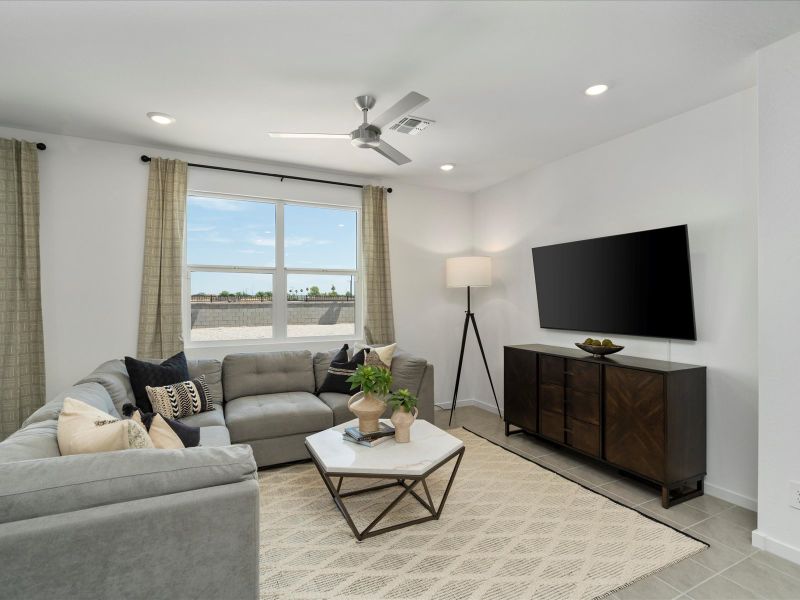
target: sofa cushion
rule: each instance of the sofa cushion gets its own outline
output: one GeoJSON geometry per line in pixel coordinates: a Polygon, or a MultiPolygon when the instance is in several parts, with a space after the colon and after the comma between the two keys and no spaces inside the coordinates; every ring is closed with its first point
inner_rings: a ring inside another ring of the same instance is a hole
{"type": "Polygon", "coordinates": [[[221,361],[214,359],[195,359],[193,360],[187,360],[189,375],[191,379],[197,379],[204,374],[206,384],[211,394],[212,401],[221,406],[223,402],[222,371],[222,365],[221,361]]]}
{"type": "Polygon", "coordinates": [[[78,385],[83,383],[94,382],[101,384],[106,390],[111,398],[116,408],[118,414],[122,414],[122,406],[127,403],[135,403],[127,371],[123,360],[119,359],[114,359],[101,364],[94,371],[84,378],[79,381],[78,385]]]}
{"type": "Polygon", "coordinates": [[[424,374],[427,367],[427,361],[423,358],[419,358],[403,352],[399,352],[394,355],[391,369],[393,380],[391,389],[394,391],[401,389],[408,389],[413,395],[418,395],[424,374]]]}
{"type": "Polygon", "coordinates": [[[288,392],[307,392],[311,394],[315,391],[312,356],[309,351],[288,351],[284,352],[274,352],[235,354],[227,355],[223,362],[223,389],[226,403],[241,397],[288,392]]]}
{"type": "Polygon", "coordinates": [[[59,457],[60,453],[57,441],[57,420],[47,420],[33,423],[17,431],[0,443],[0,464],[18,461],[44,458],[59,457]]]}
{"type": "Polygon", "coordinates": [[[216,407],[215,410],[203,412],[178,419],[182,423],[191,426],[197,427],[218,426],[225,426],[225,418],[223,410],[221,407],[216,407]]]}
{"type": "Polygon", "coordinates": [[[73,386],[55,397],[30,415],[22,424],[22,428],[37,422],[53,420],[57,420],[65,398],[68,397],[79,400],[118,419],[121,415],[105,388],[100,383],[84,383],[73,386]]]}
{"type": "Polygon", "coordinates": [[[360,386],[353,388],[351,384],[348,380],[356,371],[358,367],[365,364],[366,350],[362,350],[358,352],[350,358],[348,358],[348,346],[346,343],[332,360],[325,379],[316,392],[318,394],[325,392],[342,393],[354,393],[361,390],[360,386]]]}
{"type": "MultiPolygon", "coordinates": [[[[326,377],[327,372],[333,359],[339,351],[338,348],[327,352],[318,352],[314,354],[313,361],[313,366],[315,381],[315,389],[319,390],[326,377]]],[[[348,356],[350,356],[351,351],[348,351],[348,356]]]]}
{"type": "Polygon", "coordinates": [[[209,447],[222,446],[226,446],[231,444],[230,434],[226,426],[222,425],[223,426],[206,426],[200,428],[200,446],[209,447]]]}
{"type": "Polygon", "coordinates": [[[238,443],[253,440],[267,439],[301,433],[312,433],[331,427],[333,423],[333,413],[325,403],[311,393],[305,392],[282,392],[284,393],[266,394],[240,397],[226,403],[225,412],[226,422],[233,442],[238,443]]]}
{"type": "MultiPolygon", "coordinates": [[[[191,448],[171,450],[144,449],[133,452],[123,451],[76,455],[0,464],[0,522],[16,521],[127,501],[154,497],[243,481],[257,478],[256,465],[249,446],[224,446],[191,448]]],[[[157,501],[153,506],[157,510],[157,501]]]]}

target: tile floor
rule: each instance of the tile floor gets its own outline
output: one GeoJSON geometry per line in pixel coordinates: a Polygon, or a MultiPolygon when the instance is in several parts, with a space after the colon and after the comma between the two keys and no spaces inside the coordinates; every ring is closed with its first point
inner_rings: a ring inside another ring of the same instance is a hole
{"type": "MultiPolygon", "coordinates": [[[[701,600],[777,599],[786,600],[800,600],[800,566],[752,547],[751,532],[756,526],[756,513],[708,495],[688,501],[667,510],[661,508],[657,490],[625,477],[613,470],[525,434],[505,436],[503,422],[497,415],[475,407],[458,407],[453,419],[453,427],[463,426],[575,481],[606,496],[670,525],[710,544],[709,549],[618,592],[612,600],[667,600],[675,598],[701,600]]],[[[448,427],[449,410],[436,409],[435,423],[444,428],[448,427]]]]}

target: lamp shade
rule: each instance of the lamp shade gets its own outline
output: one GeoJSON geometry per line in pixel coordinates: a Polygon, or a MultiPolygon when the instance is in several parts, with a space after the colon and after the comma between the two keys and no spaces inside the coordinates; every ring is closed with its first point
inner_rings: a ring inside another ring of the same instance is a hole
{"type": "Polygon", "coordinates": [[[469,256],[467,257],[458,257],[446,259],[446,273],[447,287],[487,287],[491,285],[491,261],[490,257],[482,256],[469,256]]]}

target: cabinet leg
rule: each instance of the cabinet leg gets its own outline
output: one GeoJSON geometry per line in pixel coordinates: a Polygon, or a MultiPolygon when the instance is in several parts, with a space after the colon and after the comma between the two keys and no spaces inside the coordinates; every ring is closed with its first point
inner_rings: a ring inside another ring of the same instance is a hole
{"type": "Polygon", "coordinates": [[[670,506],[670,491],[668,487],[662,485],[661,492],[661,503],[663,508],[668,509],[670,506]]]}
{"type": "Polygon", "coordinates": [[[669,487],[662,486],[661,491],[661,503],[663,508],[667,509],[675,505],[700,496],[704,495],[704,478],[700,477],[699,479],[689,482],[694,483],[693,489],[686,490],[685,485],[686,482],[675,490],[674,496],[669,487]]]}

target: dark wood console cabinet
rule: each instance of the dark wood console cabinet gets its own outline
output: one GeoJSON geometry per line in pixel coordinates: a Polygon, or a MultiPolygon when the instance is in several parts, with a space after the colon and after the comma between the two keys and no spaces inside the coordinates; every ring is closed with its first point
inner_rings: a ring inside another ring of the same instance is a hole
{"type": "Polygon", "coordinates": [[[541,437],[617,468],[661,487],[661,501],[665,508],[702,494],[706,467],[706,367],[625,356],[596,358],[576,349],[533,344],[504,347],[505,431],[510,436],[512,425],[527,433],[541,437]]]}

